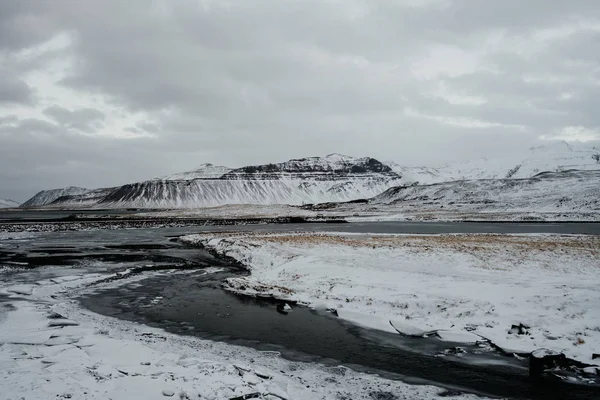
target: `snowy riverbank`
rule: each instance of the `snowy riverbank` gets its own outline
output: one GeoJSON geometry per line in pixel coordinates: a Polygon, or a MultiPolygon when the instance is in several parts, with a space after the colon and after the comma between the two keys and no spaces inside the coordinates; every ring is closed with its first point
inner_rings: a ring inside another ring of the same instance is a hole
{"type": "Polygon", "coordinates": [[[425,236],[391,235],[293,234],[244,234],[194,235],[183,238],[185,242],[199,244],[244,263],[252,270],[250,277],[228,279],[228,289],[239,293],[270,296],[297,301],[316,307],[335,308],[341,317],[374,328],[413,335],[436,331],[445,340],[472,342],[485,337],[509,352],[526,353],[541,347],[565,353],[569,357],[587,363],[597,363],[591,355],[600,351],[600,238],[592,236],[526,235],[437,235],[425,236]]]}
{"type": "MultiPolygon", "coordinates": [[[[242,347],[170,334],[162,330],[98,315],[81,308],[72,298],[88,285],[106,279],[108,275],[70,268],[48,267],[36,270],[0,269],[0,378],[1,384],[0,399],[113,399],[230,399],[252,394],[258,399],[331,399],[335,398],[374,399],[393,398],[434,399],[445,390],[431,386],[415,386],[353,371],[343,367],[329,367],[317,364],[288,362],[272,352],[263,352],[242,347]]],[[[102,286],[120,284],[145,277],[137,277],[110,283],[102,286]]],[[[470,394],[455,398],[477,398],[470,394]]],[[[179,273],[167,271],[155,274],[179,273]]]]}

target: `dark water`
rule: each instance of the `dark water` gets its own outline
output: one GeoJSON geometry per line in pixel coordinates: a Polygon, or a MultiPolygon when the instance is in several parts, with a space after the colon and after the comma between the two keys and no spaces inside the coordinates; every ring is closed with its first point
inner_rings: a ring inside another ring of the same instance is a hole
{"type": "MultiPolygon", "coordinates": [[[[455,233],[476,234],[480,233],[501,234],[539,233],[600,235],[600,222],[580,223],[574,222],[540,223],[530,222],[524,223],[498,222],[374,222],[332,223],[317,223],[260,224],[216,226],[212,225],[204,226],[201,220],[175,219],[185,226],[173,228],[165,228],[165,222],[172,222],[173,218],[152,218],[150,222],[145,222],[162,229],[172,235],[179,235],[207,231],[297,231],[326,232],[330,231],[356,233],[434,234],[455,233]]],[[[0,223],[27,223],[31,221],[53,223],[65,218],[74,213],[86,216],[122,217],[148,211],[150,210],[92,210],[84,211],[47,210],[39,211],[28,210],[16,211],[0,211],[0,223]]],[[[105,226],[109,227],[115,220],[108,219],[94,222],[94,228],[105,226]]],[[[118,236],[113,229],[109,236],[118,236]]],[[[85,227],[86,222],[78,222],[85,227]]]]}
{"type": "Polygon", "coordinates": [[[590,399],[600,395],[600,388],[567,385],[552,381],[532,382],[528,375],[527,363],[495,353],[489,347],[469,346],[444,342],[434,338],[415,339],[389,333],[369,330],[346,323],[325,311],[319,312],[302,307],[295,307],[287,314],[278,313],[276,303],[238,297],[225,292],[218,287],[221,280],[232,273],[211,275],[162,276],[148,279],[139,284],[123,286],[115,289],[101,290],[80,300],[86,307],[99,313],[163,328],[174,333],[190,335],[271,351],[278,351],[285,357],[292,360],[319,362],[334,365],[343,364],[362,371],[371,372],[415,383],[426,383],[442,385],[450,389],[502,397],[540,399],[590,399]],[[467,352],[459,355],[440,355],[447,351],[451,353],[455,346],[460,346],[467,352]]]}
{"type": "Polygon", "coordinates": [[[147,212],[153,210],[117,210],[113,209],[107,210],[30,210],[25,209],[21,210],[0,210],[0,221],[9,220],[21,220],[25,221],[30,220],[56,220],[65,218],[73,214],[85,215],[114,216],[132,215],[142,212],[147,212]]]}

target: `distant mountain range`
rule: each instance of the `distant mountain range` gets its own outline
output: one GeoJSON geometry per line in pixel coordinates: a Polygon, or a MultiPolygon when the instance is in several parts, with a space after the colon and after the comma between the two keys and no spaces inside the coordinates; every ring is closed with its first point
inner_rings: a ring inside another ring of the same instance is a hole
{"type": "Polygon", "coordinates": [[[372,197],[396,185],[401,184],[401,177],[388,166],[372,158],[358,158],[332,154],[325,157],[315,157],[291,160],[283,163],[249,166],[233,169],[205,164],[192,171],[117,187],[92,190],[74,187],[40,192],[22,205],[22,207],[97,208],[192,208],[216,206],[226,204],[289,204],[293,205],[329,201],[344,201],[372,197]]]}
{"type": "Polygon", "coordinates": [[[387,163],[394,171],[402,175],[407,183],[411,181],[423,184],[427,184],[461,180],[519,178],[529,178],[543,172],[556,172],[568,170],[600,170],[600,149],[591,146],[581,145],[571,145],[563,141],[559,141],[548,145],[530,148],[519,152],[498,157],[486,157],[454,163],[446,164],[436,167],[406,167],[393,162],[387,163]]]}
{"type": "MultiPolygon", "coordinates": [[[[227,204],[279,204],[300,205],[308,203],[341,202],[373,198],[384,193],[408,186],[421,186],[455,181],[498,180],[497,191],[516,190],[516,186],[508,184],[506,180],[529,178],[544,179],[557,179],[544,174],[565,171],[589,171],[600,170],[600,150],[587,146],[574,147],[564,142],[558,142],[547,146],[533,148],[503,157],[485,158],[435,167],[408,167],[392,162],[382,162],[370,157],[357,158],[338,154],[290,160],[286,162],[233,168],[204,164],[194,170],[116,187],[96,189],[72,187],[42,191],[21,205],[21,207],[90,208],[195,208],[217,206],[227,204]]],[[[473,187],[462,185],[449,185],[455,190],[474,191],[473,187]]],[[[559,193],[563,188],[544,188],[559,193]]],[[[591,174],[593,180],[598,176],[591,174]]]]}
{"type": "Polygon", "coordinates": [[[19,203],[12,200],[0,198],[0,208],[15,208],[19,207],[19,203]]]}
{"type": "Polygon", "coordinates": [[[600,170],[567,170],[559,172],[542,172],[530,178],[480,179],[443,182],[425,185],[413,185],[393,187],[370,199],[358,202],[332,203],[306,206],[315,211],[334,213],[341,215],[381,216],[385,219],[426,219],[430,216],[452,213],[456,215],[487,215],[486,219],[494,219],[493,214],[512,214],[521,217],[528,215],[538,217],[544,214],[552,214],[561,218],[571,220],[575,219],[596,220],[600,217],[600,170]]]}
{"type": "Polygon", "coordinates": [[[58,199],[68,196],[72,196],[81,195],[89,192],[91,190],[85,188],[77,187],[66,187],[68,188],[54,189],[41,191],[31,198],[22,204],[21,207],[26,208],[39,207],[51,204],[58,199]]]}

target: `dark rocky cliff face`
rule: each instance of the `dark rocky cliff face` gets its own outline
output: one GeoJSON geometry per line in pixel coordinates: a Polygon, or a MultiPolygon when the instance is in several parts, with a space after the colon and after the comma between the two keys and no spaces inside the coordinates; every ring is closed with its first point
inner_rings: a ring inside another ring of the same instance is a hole
{"type": "Polygon", "coordinates": [[[299,159],[294,159],[283,163],[248,166],[233,170],[223,175],[220,179],[279,179],[284,177],[289,178],[312,178],[320,180],[327,179],[343,179],[351,176],[359,178],[362,176],[370,174],[381,174],[389,176],[397,176],[390,167],[375,159],[370,157],[360,158],[355,158],[338,155],[331,155],[324,158],[319,158],[315,157],[299,159]]]}

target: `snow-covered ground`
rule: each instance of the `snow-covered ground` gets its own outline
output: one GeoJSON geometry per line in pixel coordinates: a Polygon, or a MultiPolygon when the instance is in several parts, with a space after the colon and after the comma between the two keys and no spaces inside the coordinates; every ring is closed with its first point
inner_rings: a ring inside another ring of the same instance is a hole
{"type": "MultiPolygon", "coordinates": [[[[38,270],[0,269],[0,400],[28,399],[114,399],[139,400],[172,398],[181,399],[231,399],[254,393],[257,399],[330,399],[337,398],[370,399],[376,398],[433,399],[445,390],[432,386],[417,386],[352,371],[346,368],[285,361],[275,352],[264,352],[236,346],[166,333],[162,330],[98,315],[81,308],[72,298],[86,286],[107,276],[69,268],[48,268],[38,270]]],[[[471,395],[461,395],[460,399],[477,398],[471,395]]]]}
{"type": "Polygon", "coordinates": [[[450,340],[473,342],[484,337],[510,352],[526,353],[541,348],[563,352],[569,357],[594,365],[592,354],[600,351],[600,238],[591,236],[527,235],[381,235],[303,234],[267,234],[238,233],[193,235],[182,238],[185,242],[199,244],[244,263],[251,269],[251,276],[229,279],[227,285],[230,290],[245,294],[271,296],[298,301],[312,306],[336,309],[340,317],[374,328],[413,335],[438,330],[441,337],[450,340]]]}

